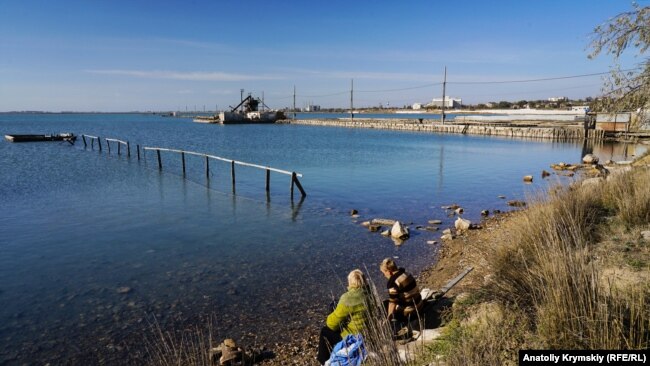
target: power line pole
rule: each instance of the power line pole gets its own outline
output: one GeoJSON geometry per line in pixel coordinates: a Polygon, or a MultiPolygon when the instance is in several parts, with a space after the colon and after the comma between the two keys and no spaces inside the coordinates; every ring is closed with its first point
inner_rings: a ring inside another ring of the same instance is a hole
{"type": "Polygon", "coordinates": [[[444,124],[445,120],[445,108],[446,80],[447,70],[446,65],[444,70],[443,89],[442,97],[441,110],[441,123],[444,124]]]}
{"type": "Polygon", "coordinates": [[[296,88],[294,84],[293,93],[293,118],[295,121],[296,117],[296,88]]]}
{"type": "Polygon", "coordinates": [[[354,117],[354,116],[353,109],[354,111],[353,102],[353,87],[354,89],[353,79],[351,79],[351,83],[350,100],[350,111],[351,119],[355,118],[354,117]]]}

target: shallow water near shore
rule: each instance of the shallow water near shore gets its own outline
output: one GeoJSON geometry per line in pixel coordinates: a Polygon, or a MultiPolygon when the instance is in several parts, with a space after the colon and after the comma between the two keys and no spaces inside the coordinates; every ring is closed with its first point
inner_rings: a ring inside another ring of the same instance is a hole
{"type": "MultiPolygon", "coordinates": [[[[578,163],[586,150],[581,144],[374,130],[282,125],[251,125],[229,126],[197,124],[185,119],[133,114],[0,114],[1,134],[72,132],[131,141],[132,157],[99,148],[84,147],[80,139],[73,147],[65,143],[0,143],[0,347],[0,364],[106,362],[111,363],[145,353],[142,344],[152,318],[164,327],[182,329],[214,319],[217,340],[226,336],[262,344],[286,341],[309,325],[320,324],[331,295],[342,292],[341,282],[352,268],[367,267],[378,283],[382,283],[376,266],[384,257],[393,256],[415,273],[433,262],[437,248],[425,242],[438,239],[439,234],[414,229],[432,219],[441,219],[445,228],[454,222],[440,206],[457,203],[464,207],[466,219],[480,220],[480,210],[509,209],[498,195],[517,200],[544,189],[548,183],[567,182],[569,178],[554,176],[542,181],[540,172],[556,162],[578,163]],[[203,159],[187,157],[187,177],[183,179],[179,155],[162,153],[163,171],[159,172],[155,155],[148,151],[139,162],[134,151],[135,144],[190,150],[302,173],[301,183],[309,196],[289,198],[289,176],[272,173],[270,197],[264,193],[264,171],[237,166],[236,191],[232,191],[229,163],[210,162],[210,179],[206,179],[203,159]],[[400,246],[358,225],[374,217],[396,218],[411,224],[412,237],[400,246]],[[522,183],[522,176],[531,174],[536,178],[532,185],[522,183]],[[360,218],[349,217],[350,209],[358,209],[360,218]]],[[[636,145],[603,144],[592,148],[602,159],[629,160],[644,149],[636,145]]]]}

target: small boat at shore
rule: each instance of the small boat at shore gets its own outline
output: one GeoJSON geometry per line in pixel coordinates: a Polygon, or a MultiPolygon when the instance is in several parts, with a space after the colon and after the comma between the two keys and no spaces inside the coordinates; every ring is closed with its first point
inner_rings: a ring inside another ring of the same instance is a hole
{"type": "Polygon", "coordinates": [[[62,133],[60,134],[53,134],[49,135],[43,134],[11,134],[5,135],[5,140],[12,142],[34,142],[57,141],[66,141],[72,143],[76,140],[77,136],[72,133],[62,133]]]}
{"type": "Polygon", "coordinates": [[[260,100],[249,95],[240,104],[228,111],[221,112],[218,114],[211,116],[199,116],[194,118],[193,121],[199,123],[239,124],[266,123],[275,123],[277,120],[286,118],[282,111],[271,111],[273,110],[261,111],[257,109],[260,104],[265,105],[260,100]]]}

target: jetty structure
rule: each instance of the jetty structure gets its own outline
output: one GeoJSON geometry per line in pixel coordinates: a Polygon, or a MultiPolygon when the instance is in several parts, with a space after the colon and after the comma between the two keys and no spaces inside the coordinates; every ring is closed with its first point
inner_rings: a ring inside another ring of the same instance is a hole
{"type": "Polygon", "coordinates": [[[268,108],[263,101],[250,95],[245,98],[235,107],[231,107],[231,111],[224,111],[212,116],[204,117],[200,116],[193,119],[194,122],[203,123],[236,124],[261,123],[274,123],[278,120],[286,118],[282,111],[265,110],[264,107],[268,108]],[[258,110],[261,105],[262,110],[258,110]]]}

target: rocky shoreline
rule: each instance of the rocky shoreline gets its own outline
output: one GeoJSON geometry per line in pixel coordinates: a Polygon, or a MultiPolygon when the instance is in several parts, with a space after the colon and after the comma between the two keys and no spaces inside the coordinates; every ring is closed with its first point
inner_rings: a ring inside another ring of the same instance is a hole
{"type": "MultiPolygon", "coordinates": [[[[461,218],[456,220],[456,227],[447,229],[443,235],[448,237],[442,239],[435,262],[418,274],[418,282],[421,288],[439,289],[450,279],[469,267],[474,269],[444,296],[447,298],[466,297],[477,291],[492,279],[490,265],[485,259],[485,249],[488,243],[498,242],[508,235],[510,226],[525,210],[525,203],[510,205],[519,208],[508,212],[482,213],[483,219],[477,226],[461,218]],[[478,230],[469,230],[471,225],[478,230]]],[[[273,350],[276,357],[260,362],[264,365],[317,365],[314,359],[319,323],[303,331],[304,337],[291,343],[274,345],[273,350]]],[[[587,156],[582,163],[574,164],[559,163],[551,165],[551,169],[562,175],[577,172],[585,177],[579,184],[590,184],[590,179],[600,179],[606,174],[617,174],[631,169],[631,162],[619,164],[608,162],[604,168],[593,156],[587,156]]],[[[404,235],[400,223],[390,219],[376,219],[360,224],[371,231],[378,231],[377,225],[391,226],[383,235],[394,237],[404,235]],[[396,227],[395,236],[391,235],[393,227],[396,227]]],[[[455,205],[442,207],[447,213],[452,212],[456,215],[464,213],[462,207],[455,205]]],[[[437,231],[440,221],[432,220],[427,227],[421,226],[416,229],[437,231]]],[[[645,156],[638,164],[650,165],[650,156],[645,156]]],[[[542,174],[543,179],[551,173],[542,174]]],[[[403,264],[408,268],[408,263],[403,264]]]]}

